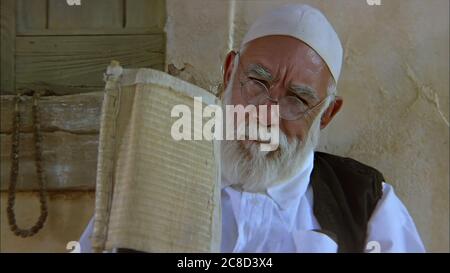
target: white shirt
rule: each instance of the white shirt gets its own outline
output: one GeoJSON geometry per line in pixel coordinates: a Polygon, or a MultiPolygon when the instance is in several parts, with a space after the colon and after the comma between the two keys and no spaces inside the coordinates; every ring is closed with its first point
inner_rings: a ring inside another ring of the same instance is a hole
{"type": "MultiPolygon", "coordinates": [[[[329,237],[322,233],[314,231],[321,228],[313,212],[313,197],[312,188],[309,184],[309,178],[313,168],[314,155],[311,153],[304,168],[289,182],[269,188],[266,193],[259,193],[241,192],[229,186],[222,189],[221,195],[222,207],[222,239],[221,252],[337,252],[338,245],[329,237]]],[[[379,201],[368,223],[366,252],[426,252],[413,221],[404,205],[395,194],[391,185],[383,182],[383,196],[379,201]]],[[[81,252],[91,252],[89,236],[92,232],[93,224],[92,219],[80,239],[81,252]]]]}

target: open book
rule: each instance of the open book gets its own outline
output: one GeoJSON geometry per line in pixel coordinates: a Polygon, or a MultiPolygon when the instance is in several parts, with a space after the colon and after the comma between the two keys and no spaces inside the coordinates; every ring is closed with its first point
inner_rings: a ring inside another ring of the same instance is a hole
{"type": "Polygon", "coordinates": [[[176,118],[170,116],[173,106],[182,104],[192,108],[194,104],[194,97],[201,97],[204,104],[217,104],[216,97],[207,91],[162,72],[150,69],[124,69],[113,63],[107,70],[114,72],[106,77],[106,83],[101,120],[97,173],[94,230],[91,238],[93,249],[98,252],[122,248],[148,252],[219,252],[221,234],[219,145],[216,141],[200,140],[174,140],[171,135],[171,128],[176,118]]]}

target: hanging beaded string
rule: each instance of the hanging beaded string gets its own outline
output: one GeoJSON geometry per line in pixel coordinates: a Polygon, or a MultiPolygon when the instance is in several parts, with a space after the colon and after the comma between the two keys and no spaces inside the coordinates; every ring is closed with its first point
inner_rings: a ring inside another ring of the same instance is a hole
{"type": "Polygon", "coordinates": [[[15,105],[13,119],[12,146],[11,151],[11,164],[10,181],[8,193],[8,203],[7,212],[10,228],[16,236],[29,237],[37,233],[44,225],[48,214],[47,201],[47,194],[45,189],[44,176],[42,166],[42,138],[40,128],[39,105],[38,106],[39,92],[34,92],[33,99],[32,113],[33,117],[33,135],[35,146],[35,163],[39,189],[40,215],[35,225],[28,229],[22,229],[17,226],[14,208],[15,203],[17,179],[19,170],[19,155],[20,133],[20,111],[19,106],[22,99],[20,94],[17,95],[15,99],[15,105]]]}

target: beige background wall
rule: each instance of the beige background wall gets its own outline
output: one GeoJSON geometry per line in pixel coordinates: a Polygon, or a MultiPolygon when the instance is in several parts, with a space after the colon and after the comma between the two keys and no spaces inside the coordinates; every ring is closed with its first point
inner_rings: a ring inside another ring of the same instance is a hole
{"type": "Polygon", "coordinates": [[[167,0],[167,64],[173,64],[180,69],[184,68],[181,76],[214,91],[221,81],[221,66],[228,49],[237,48],[249,25],[259,15],[266,10],[279,4],[296,2],[309,3],[323,10],[339,34],[345,50],[345,61],[337,92],[344,97],[344,107],[335,120],[323,133],[320,149],[341,155],[352,157],[375,167],[383,172],[387,181],[393,185],[413,217],[428,251],[449,251],[449,49],[449,0],[381,0],[382,6],[368,6],[365,0],[350,0],[328,1],[323,0],[287,1],[250,0],[246,1],[207,1],[197,0],[189,1],[167,0]]]}

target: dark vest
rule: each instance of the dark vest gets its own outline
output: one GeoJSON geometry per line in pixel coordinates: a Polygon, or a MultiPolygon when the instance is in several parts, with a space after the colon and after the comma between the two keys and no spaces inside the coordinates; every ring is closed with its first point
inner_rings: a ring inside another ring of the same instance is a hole
{"type": "Polygon", "coordinates": [[[321,152],[315,152],[313,170],[311,174],[311,183],[313,191],[313,211],[321,227],[320,231],[332,237],[338,243],[338,252],[363,252],[365,248],[366,238],[367,224],[374,209],[378,201],[382,196],[382,183],[384,180],[383,175],[375,169],[350,158],[346,158],[321,152]]]}

